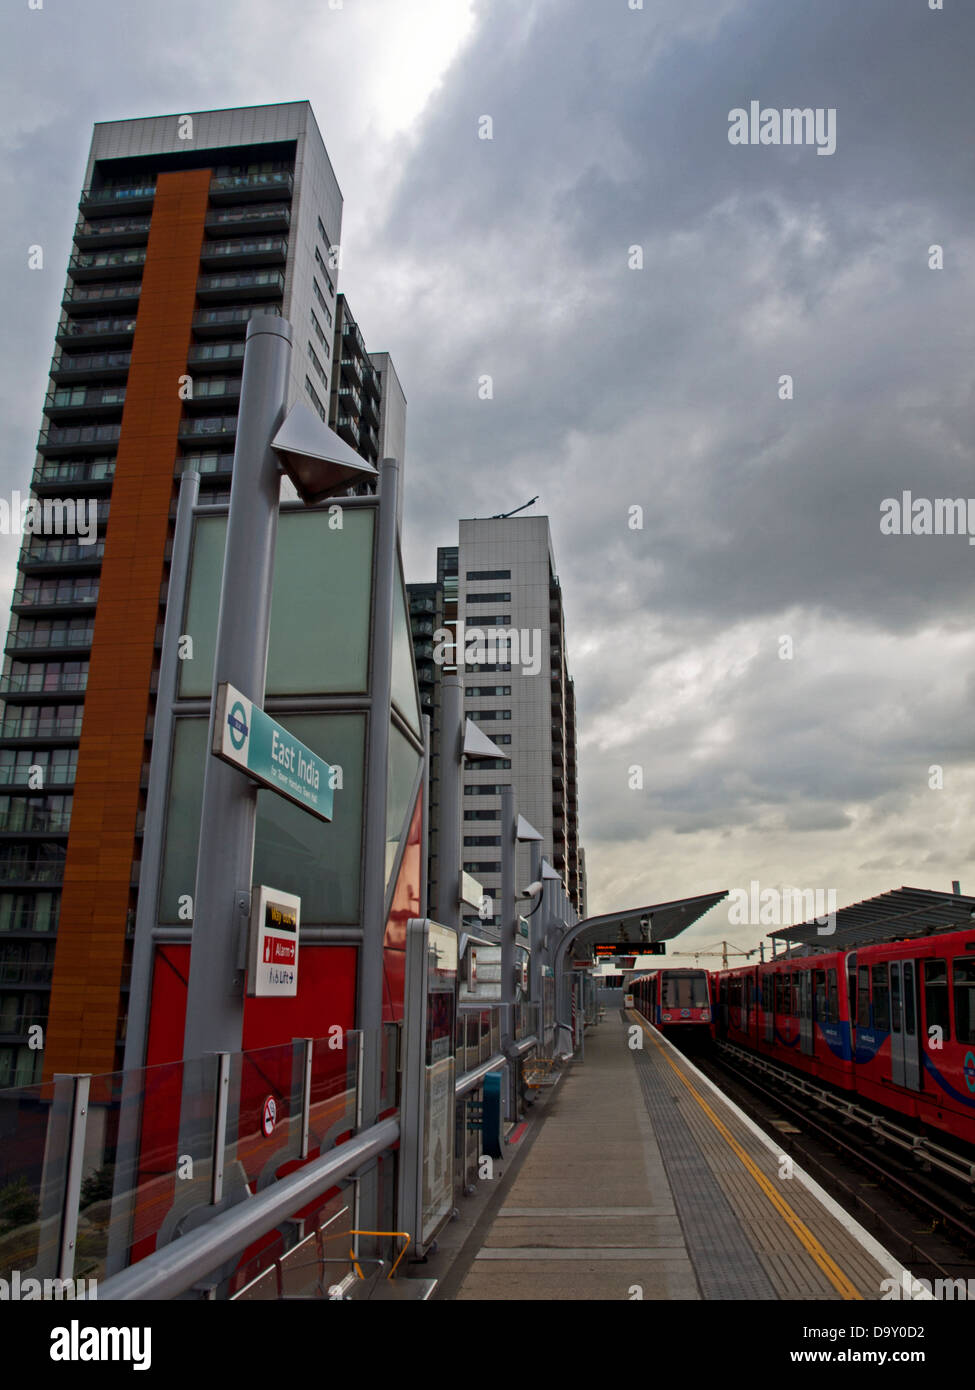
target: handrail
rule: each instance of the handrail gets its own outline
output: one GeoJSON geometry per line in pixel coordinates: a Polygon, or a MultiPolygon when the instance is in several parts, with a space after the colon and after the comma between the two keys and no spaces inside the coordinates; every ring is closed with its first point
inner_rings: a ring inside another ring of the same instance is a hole
{"type": "Polygon", "coordinates": [[[184,1292],[325,1191],[370,1160],[392,1147],[400,1138],[399,1118],[391,1117],[353,1137],[318,1160],[216,1216],[197,1230],[176,1240],[99,1285],[99,1300],[171,1299],[184,1292]]]}
{"type": "Polygon", "coordinates": [[[455,1097],[459,1098],[476,1088],[489,1073],[505,1065],[507,1060],[503,1053],[497,1053],[485,1062],[458,1077],[455,1082],[455,1097]]]}

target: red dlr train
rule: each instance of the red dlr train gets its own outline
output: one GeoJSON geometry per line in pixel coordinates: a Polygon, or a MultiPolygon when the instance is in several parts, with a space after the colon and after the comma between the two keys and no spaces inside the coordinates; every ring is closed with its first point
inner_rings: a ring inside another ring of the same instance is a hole
{"type": "Polygon", "coordinates": [[[788,1065],[975,1146],[975,928],[921,938],[869,946],[845,953],[822,953],[718,972],[713,975],[714,1035],[788,1065]]]}
{"type": "Polygon", "coordinates": [[[702,969],[666,968],[630,980],[625,992],[633,994],[634,1006],[663,1033],[688,1037],[694,1035],[710,1036],[713,1016],[711,1000],[711,984],[708,972],[702,969]]]}

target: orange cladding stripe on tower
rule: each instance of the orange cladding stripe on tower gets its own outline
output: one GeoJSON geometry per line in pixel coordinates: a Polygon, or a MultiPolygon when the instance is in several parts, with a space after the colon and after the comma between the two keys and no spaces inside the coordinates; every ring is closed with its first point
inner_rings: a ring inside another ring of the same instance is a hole
{"type": "Polygon", "coordinates": [[[122,972],[143,761],[156,628],[161,619],[160,602],[180,416],[179,379],[186,371],[211,173],[210,169],[158,175],[127,385],[93,638],[59,920],[51,1002],[45,1046],[45,1079],[57,1072],[108,1072],[115,1068],[122,972]]]}

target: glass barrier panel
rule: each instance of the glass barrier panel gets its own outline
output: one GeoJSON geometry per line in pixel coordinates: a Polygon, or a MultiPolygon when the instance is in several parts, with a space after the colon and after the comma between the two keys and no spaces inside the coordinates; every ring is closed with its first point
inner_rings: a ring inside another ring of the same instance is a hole
{"type": "Polygon", "coordinates": [[[219,1059],[211,1055],[190,1061],[163,1064],[136,1071],[105,1074],[91,1077],[82,1166],[82,1177],[74,1277],[101,1279],[146,1257],[178,1235],[192,1212],[210,1205],[219,1059]],[[185,1092],[187,1110],[182,1135],[179,1122],[185,1092]]]}
{"type": "Polygon", "coordinates": [[[230,1067],[229,1114],[225,1164],[225,1183],[243,1184],[256,1193],[273,1180],[280,1166],[299,1157],[301,1138],[301,1106],[303,1079],[303,1046],[286,1043],[232,1055],[230,1067]]]}
{"type": "Polygon", "coordinates": [[[383,1024],[382,1074],[380,1102],[380,1115],[387,1111],[395,1110],[399,1104],[399,1069],[401,1022],[388,1022],[383,1024]]]}
{"type": "Polygon", "coordinates": [[[310,1145],[324,1154],[341,1140],[353,1134],[357,1125],[358,1073],[361,1032],[351,1031],[339,1037],[314,1040],[312,1052],[312,1077],[310,1123],[310,1145]]]}
{"type": "Polygon", "coordinates": [[[0,1277],[8,1281],[18,1271],[20,1279],[56,1277],[61,1203],[49,1187],[46,1202],[44,1198],[45,1175],[50,1183],[53,1177],[52,1152],[56,1144],[57,1124],[52,1122],[56,1085],[49,1083],[0,1090],[0,1277]]]}

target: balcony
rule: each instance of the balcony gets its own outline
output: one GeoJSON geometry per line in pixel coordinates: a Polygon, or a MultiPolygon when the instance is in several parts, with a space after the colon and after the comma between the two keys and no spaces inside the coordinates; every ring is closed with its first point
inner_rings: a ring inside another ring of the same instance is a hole
{"type": "Polygon", "coordinates": [[[275,199],[290,199],[293,192],[293,175],[285,170],[266,173],[220,176],[213,178],[210,185],[210,202],[217,206],[228,203],[275,199]]]}
{"type": "Polygon", "coordinates": [[[28,739],[35,740],[64,739],[75,739],[80,737],[82,722],[82,712],[80,706],[76,715],[68,716],[33,717],[19,718],[15,716],[5,717],[0,725],[0,737],[11,741],[28,739]]]}
{"type": "Polygon", "coordinates": [[[358,357],[341,357],[341,365],[343,376],[351,378],[356,383],[361,386],[363,382],[363,373],[361,361],[358,357]]]}
{"type": "Polygon", "coordinates": [[[0,860],[0,881],[6,884],[20,883],[26,886],[41,883],[59,883],[63,882],[64,860],[40,858],[17,860],[0,860]]]}
{"type": "Polygon", "coordinates": [[[60,494],[64,492],[66,485],[72,492],[83,486],[88,490],[107,490],[111,485],[115,471],[115,456],[106,456],[92,458],[64,459],[45,459],[35,468],[31,485],[35,491],[56,491],[60,494]]]}
{"type": "Polygon", "coordinates": [[[205,230],[209,232],[232,234],[239,231],[286,231],[290,225],[290,209],[284,202],[267,205],[255,205],[243,208],[228,207],[210,211],[205,221],[205,230]]]}
{"type": "Polygon", "coordinates": [[[141,293],[141,283],[138,279],[126,282],[77,285],[65,291],[62,300],[62,306],[67,310],[104,305],[113,308],[137,309],[141,293]]]}
{"type": "Polygon", "coordinates": [[[41,580],[31,579],[25,581],[14,589],[11,602],[11,609],[19,614],[25,611],[31,614],[68,607],[79,607],[94,608],[98,594],[98,582],[90,579],[68,580],[59,579],[41,580]]]}
{"type": "Polygon", "coordinates": [[[116,246],[133,245],[143,245],[147,242],[150,224],[150,217],[119,217],[90,222],[80,219],[76,227],[74,241],[79,250],[96,249],[109,243],[116,246]]]}
{"type": "Polygon", "coordinates": [[[193,382],[193,395],[184,401],[185,408],[191,411],[195,406],[212,404],[221,405],[235,404],[239,399],[241,387],[241,377],[204,377],[193,382]]]}
{"type": "Polygon", "coordinates": [[[75,348],[89,344],[100,346],[124,345],[130,341],[134,332],[136,320],[133,316],[99,318],[63,318],[57,329],[56,340],[60,345],[75,348]]]}
{"type": "Polygon", "coordinates": [[[357,388],[350,386],[339,387],[338,393],[339,403],[347,411],[350,405],[354,407],[355,414],[358,415],[361,411],[361,398],[357,388]]]}
{"type": "Polygon", "coordinates": [[[30,695],[35,697],[83,694],[87,685],[87,671],[63,673],[53,673],[45,671],[43,665],[25,672],[13,672],[0,678],[0,694],[8,696],[30,695]]]}
{"type": "Polygon", "coordinates": [[[193,345],[188,357],[188,366],[195,371],[218,370],[232,366],[242,365],[245,345],[243,341],[218,343],[205,343],[193,345]]]}
{"type": "Polygon", "coordinates": [[[209,310],[201,310],[193,315],[193,327],[198,336],[224,336],[231,332],[238,333],[243,339],[249,319],[256,313],[280,313],[280,308],[272,305],[248,305],[209,310]]]}
{"type": "Polygon", "coordinates": [[[125,405],[126,385],[88,387],[81,385],[60,387],[46,396],[43,408],[45,414],[53,421],[61,420],[76,416],[89,416],[116,413],[125,405]]]}
{"type": "Polygon", "coordinates": [[[103,451],[106,445],[117,446],[120,436],[121,422],[78,426],[53,424],[39,435],[37,451],[46,456],[55,455],[61,451],[96,453],[103,451]]]}
{"type": "Polygon", "coordinates": [[[0,985],[16,985],[45,988],[50,988],[53,972],[53,962],[45,963],[16,962],[0,964],[0,985]]]}
{"type": "Polygon", "coordinates": [[[114,250],[81,251],[71,256],[68,266],[68,273],[76,283],[109,279],[119,276],[140,276],[146,259],[146,251],[140,247],[114,250]]]}
{"type": "Polygon", "coordinates": [[[358,449],[360,441],[360,434],[358,421],[352,417],[344,415],[338,415],[336,422],[336,429],[339,434],[343,438],[355,448],[358,449]]]}
{"type": "Polygon", "coordinates": [[[63,835],[69,834],[71,814],[70,810],[47,810],[25,797],[21,799],[21,803],[10,807],[8,811],[0,811],[0,832],[12,835],[19,834],[63,835]]]}
{"type": "Polygon", "coordinates": [[[18,562],[18,569],[29,571],[48,566],[98,564],[104,556],[104,540],[99,540],[91,544],[83,544],[79,541],[56,538],[52,539],[39,539],[35,534],[31,548],[22,550],[18,562]]]}
{"type": "Polygon", "coordinates": [[[78,353],[70,354],[58,353],[51,364],[51,376],[56,381],[82,381],[90,378],[99,380],[125,378],[131,362],[131,350],[120,350],[113,352],[78,353]]]}
{"type": "Polygon", "coordinates": [[[110,214],[124,208],[130,212],[151,212],[155,191],[155,183],[138,182],[130,184],[93,187],[83,191],[79,206],[82,213],[87,217],[95,216],[102,212],[110,214]]]}
{"type": "Polygon", "coordinates": [[[373,425],[378,425],[380,420],[380,410],[378,401],[369,391],[363,391],[363,400],[362,415],[364,420],[368,421],[373,425]]]}
{"type": "Polygon", "coordinates": [[[204,242],[201,253],[201,263],[206,264],[216,264],[221,266],[267,264],[282,264],[286,261],[288,244],[287,239],[282,237],[265,237],[252,239],[234,239],[204,242]]]}
{"type": "Polygon", "coordinates": [[[178,433],[178,437],[181,442],[199,442],[204,440],[222,442],[235,439],[237,427],[237,415],[231,416],[214,416],[188,417],[181,420],[178,433]]]}
{"type": "Polygon", "coordinates": [[[275,298],[284,294],[284,275],[279,271],[242,271],[223,274],[201,275],[197,287],[198,299],[212,302],[216,301],[238,299],[243,295],[249,298],[275,298]]]}
{"type": "Polygon", "coordinates": [[[67,652],[90,648],[93,637],[93,626],[87,626],[75,629],[64,626],[53,627],[48,632],[43,629],[8,631],[4,650],[12,653],[29,650],[62,651],[67,652]]]}
{"type": "Polygon", "coordinates": [[[343,354],[348,351],[350,356],[356,354],[363,359],[367,356],[364,342],[358,327],[353,321],[346,319],[343,323],[342,334],[343,354]]]}

